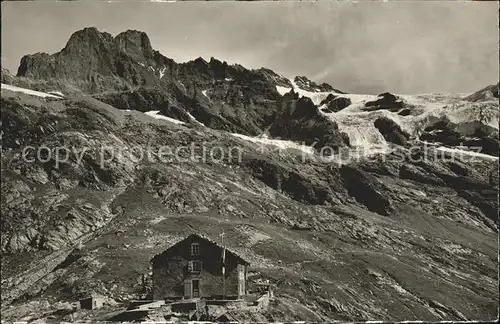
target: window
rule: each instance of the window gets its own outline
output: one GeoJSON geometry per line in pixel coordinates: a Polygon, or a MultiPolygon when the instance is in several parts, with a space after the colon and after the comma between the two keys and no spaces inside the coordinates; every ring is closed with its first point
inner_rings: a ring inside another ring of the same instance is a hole
{"type": "Polygon", "coordinates": [[[191,246],[191,254],[192,256],[196,256],[200,254],[200,250],[199,243],[192,243],[191,246]]]}
{"type": "Polygon", "coordinates": [[[188,262],[188,269],[190,273],[196,273],[201,272],[202,264],[202,262],[197,260],[193,260],[188,262]]]}

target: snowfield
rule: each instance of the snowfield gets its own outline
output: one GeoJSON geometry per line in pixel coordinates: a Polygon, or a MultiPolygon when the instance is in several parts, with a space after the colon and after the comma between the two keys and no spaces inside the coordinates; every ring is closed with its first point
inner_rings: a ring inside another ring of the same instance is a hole
{"type": "MultiPolygon", "coordinates": [[[[323,99],[324,100],[330,93],[337,95],[342,95],[336,92],[319,92],[319,90],[315,92],[307,91],[302,89],[297,85],[293,79],[289,79],[292,85],[295,92],[299,94],[299,97],[308,97],[312,100],[315,105],[319,105],[323,99]]],[[[279,86],[276,86],[277,91],[283,96],[285,94],[291,91],[292,88],[279,86]]]]}
{"type": "Polygon", "coordinates": [[[164,120],[177,124],[184,125],[185,123],[185,122],[159,114],[161,112],[160,111],[153,111],[149,111],[144,113],[156,119],[164,120]]]}
{"type": "Polygon", "coordinates": [[[231,133],[232,136],[251,142],[263,145],[270,145],[274,146],[279,149],[285,150],[290,149],[296,149],[308,154],[314,154],[314,149],[311,147],[297,143],[293,141],[287,140],[271,139],[267,138],[264,134],[263,136],[253,137],[245,135],[235,133],[231,133]]]}
{"type": "Polygon", "coordinates": [[[55,94],[46,93],[28,89],[5,84],[1,83],[1,89],[16,92],[20,92],[25,94],[44,98],[48,97],[50,98],[63,99],[61,98],[65,96],[62,93],[58,92],[52,92],[55,94]]]}

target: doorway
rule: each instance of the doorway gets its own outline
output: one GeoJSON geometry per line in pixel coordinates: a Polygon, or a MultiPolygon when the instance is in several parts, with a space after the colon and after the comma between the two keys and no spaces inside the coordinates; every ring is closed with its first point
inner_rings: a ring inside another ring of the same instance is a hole
{"type": "Polygon", "coordinates": [[[200,297],[200,280],[198,279],[193,279],[192,282],[192,297],[195,298],[200,297]]]}

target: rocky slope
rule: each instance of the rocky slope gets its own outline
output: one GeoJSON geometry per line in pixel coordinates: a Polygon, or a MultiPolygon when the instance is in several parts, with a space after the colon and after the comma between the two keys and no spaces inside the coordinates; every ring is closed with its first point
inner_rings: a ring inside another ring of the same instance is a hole
{"type": "MultiPolygon", "coordinates": [[[[340,94],[353,102],[336,113],[323,113],[318,105],[333,91],[327,87],[305,89],[304,78],[288,80],[267,69],[249,70],[215,61],[197,60],[182,64],[173,63],[153,50],[144,35],[135,31],[114,37],[90,28],[74,35],[63,51],[52,56],[38,54],[24,59],[17,77],[9,78],[2,72],[2,82],[47,91],[63,91],[66,96],[37,96],[15,88],[2,87],[1,110],[2,131],[1,182],[2,316],[8,320],[43,318],[104,320],[123,307],[125,300],[147,297],[149,290],[150,258],[190,232],[201,232],[216,240],[222,228],[226,233],[227,244],[251,262],[252,278],[266,278],[276,285],[276,300],[267,311],[240,317],[249,321],[336,320],[483,320],[497,317],[498,294],[497,225],[498,160],[493,157],[460,154],[418,141],[410,126],[425,128],[439,118],[424,120],[420,97],[401,99],[412,113],[393,124],[386,120],[373,124],[380,117],[396,118],[399,111],[378,110],[364,111],[366,102],[378,100],[376,96],[340,94]],[[359,158],[354,154],[361,135],[378,133],[377,139],[392,141],[389,151],[359,158]],[[92,292],[110,297],[104,310],[74,312],[69,303],[92,292]],[[338,152],[349,155],[340,160],[290,145],[284,138],[338,148],[338,152]],[[153,78],[149,68],[172,68],[153,78]],[[173,119],[156,118],[143,112],[158,111],[173,119]],[[272,138],[236,136],[232,132],[250,135],[265,133],[272,138]]],[[[424,98],[427,105],[439,105],[449,99],[433,96],[424,98]]]]}
{"type": "Polygon", "coordinates": [[[497,85],[490,85],[466,97],[465,100],[471,101],[474,102],[483,101],[494,100],[498,100],[499,96],[499,88],[500,84],[495,84],[497,85]]]}

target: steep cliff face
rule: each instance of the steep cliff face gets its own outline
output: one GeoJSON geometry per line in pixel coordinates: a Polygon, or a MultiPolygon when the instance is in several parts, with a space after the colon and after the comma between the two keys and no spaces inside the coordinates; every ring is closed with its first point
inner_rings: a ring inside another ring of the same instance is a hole
{"type": "Polygon", "coordinates": [[[138,86],[159,86],[158,67],[166,68],[174,62],[152,49],[148,36],[143,32],[129,30],[113,37],[108,33],[99,31],[92,26],[76,32],[71,36],[66,45],[60,52],[51,55],[44,53],[40,53],[24,56],[21,60],[17,76],[43,80],[60,79],[72,84],[84,92],[93,93],[115,90],[123,90],[138,86]]]}

